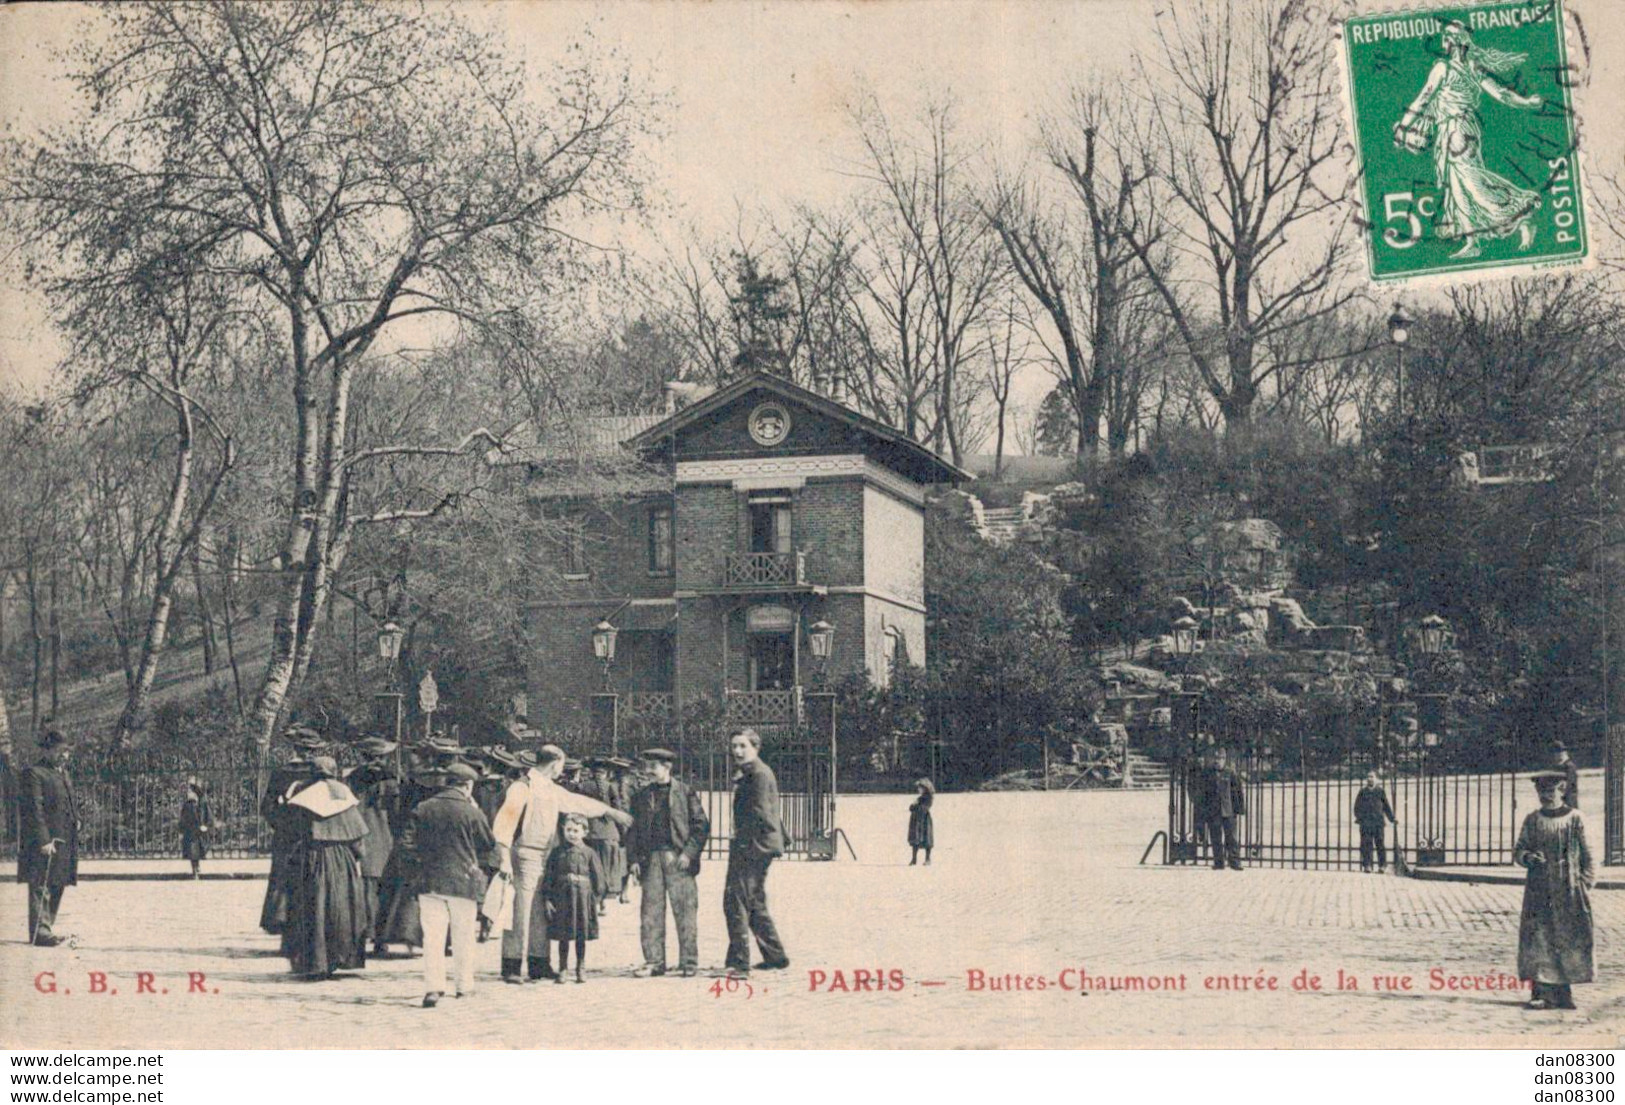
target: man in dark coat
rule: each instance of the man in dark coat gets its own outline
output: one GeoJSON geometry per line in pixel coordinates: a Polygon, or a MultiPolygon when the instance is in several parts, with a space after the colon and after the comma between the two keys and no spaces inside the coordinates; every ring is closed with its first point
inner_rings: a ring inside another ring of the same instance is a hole
{"type": "Polygon", "coordinates": [[[345,781],[359,802],[362,815],[368,827],[367,835],[360,842],[360,859],[366,904],[366,925],[369,932],[375,928],[379,906],[380,884],[395,845],[390,816],[400,790],[394,754],[398,747],[395,742],[369,736],[357,744],[355,749],[366,758],[361,765],[350,772],[345,781]]]}
{"type": "Polygon", "coordinates": [[[477,904],[485,893],[489,876],[500,867],[501,858],[487,818],[473,800],[472,789],[481,772],[465,762],[454,762],[443,770],[443,786],[415,807],[404,830],[402,845],[409,853],[423,931],[425,987],[424,1007],[434,1007],[446,991],[445,950],[449,930],[456,997],[464,997],[474,990],[474,951],[477,904]]]}
{"type": "Polygon", "coordinates": [[[698,794],[671,774],[676,754],[663,748],[645,750],[640,757],[653,780],[633,796],[631,807],[633,822],[627,833],[626,849],[629,872],[641,880],[640,939],[645,964],[634,972],[639,977],[657,977],[666,973],[666,903],[669,897],[678,935],[680,975],[692,978],[698,970],[697,891],[696,879],[711,825],[698,794]]]}
{"type": "Polygon", "coordinates": [[[1360,833],[1361,870],[1370,874],[1374,852],[1379,873],[1385,872],[1386,861],[1385,833],[1387,824],[1396,821],[1390,801],[1375,772],[1371,771],[1354,802],[1353,811],[1360,833]]]}
{"type": "Polygon", "coordinates": [[[1215,870],[1223,870],[1227,863],[1232,870],[1242,870],[1236,835],[1236,817],[1246,814],[1245,791],[1238,773],[1228,763],[1228,751],[1221,747],[1213,750],[1213,763],[1200,772],[1196,806],[1197,819],[1204,826],[1207,839],[1212,850],[1212,865],[1215,870]]]}
{"type": "Polygon", "coordinates": [[[733,832],[725,883],[724,912],[730,936],[725,966],[735,975],[748,975],[750,968],[750,938],[753,934],[763,955],[757,969],[783,969],[790,963],[769,912],[765,891],[765,880],[771,861],[784,853],[785,841],[776,776],[760,758],[760,736],[752,729],[744,729],[731,736],[728,749],[736,765],[733,800],[733,832]]]}
{"type": "Polygon", "coordinates": [[[18,881],[28,884],[29,941],[37,946],[54,947],[66,940],[53,931],[64,888],[76,884],[78,817],[72,782],[63,765],[67,742],[60,732],[49,728],[39,740],[40,761],[20,773],[17,792],[19,835],[18,881]]]}

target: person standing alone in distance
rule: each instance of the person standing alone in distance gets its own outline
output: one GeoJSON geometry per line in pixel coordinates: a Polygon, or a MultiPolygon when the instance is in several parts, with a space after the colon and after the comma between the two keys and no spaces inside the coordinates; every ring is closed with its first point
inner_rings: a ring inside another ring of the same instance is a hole
{"type": "Polygon", "coordinates": [[[918,796],[909,808],[910,815],[907,838],[912,853],[909,866],[917,865],[921,848],[925,853],[925,865],[931,865],[931,854],[934,843],[934,824],[931,810],[934,796],[934,786],[928,778],[917,780],[918,796]]]}
{"type": "Polygon", "coordinates": [[[1368,775],[1354,802],[1353,811],[1360,833],[1361,871],[1371,873],[1374,852],[1379,874],[1385,872],[1386,862],[1385,832],[1387,823],[1396,823],[1391,804],[1374,769],[1368,775]]]}
{"type": "Polygon", "coordinates": [[[736,764],[733,800],[733,828],[725,884],[724,913],[730,939],[725,964],[732,975],[745,976],[750,973],[750,939],[753,934],[763,955],[757,969],[770,970],[788,968],[789,961],[768,908],[764,884],[771,861],[784,853],[785,837],[779,806],[779,793],[776,778],[770,767],[760,759],[760,737],[754,729],[738,730],[729,740],[729,751],[736,764]]]}
{"type": "Polygon", "coordinates": [[[71,780],[62,763],[68,742],[56,729],[47,729],[39,741],[40,760],[20,773],[18,780],[18,881],[28,884],[29,942],[35,946],[56,947],[66,939],[53,931],[64,888],[77,883],[77,849],[78,813],[71,780]]]}

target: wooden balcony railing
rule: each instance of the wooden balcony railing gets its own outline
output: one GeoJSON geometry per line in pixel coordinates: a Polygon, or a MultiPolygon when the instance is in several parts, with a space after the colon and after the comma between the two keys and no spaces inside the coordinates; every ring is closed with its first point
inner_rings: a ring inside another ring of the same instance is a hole
{"type": "Polygon", "coordinates": [[[802,716],[802,688],[796,687],[789,690],[755,691],[728,691],[726,695],[726,713],[728,722],[733,725],[782,725],[798,723],[802,716]]]}
{"type": "Polygon", "coordinates": [[[787,587],[805,586],[806,582],[805,554],[801,549],[790,552],[756,552],[731,554],[726,557],[725,586],[742,588],[787,587]]]}

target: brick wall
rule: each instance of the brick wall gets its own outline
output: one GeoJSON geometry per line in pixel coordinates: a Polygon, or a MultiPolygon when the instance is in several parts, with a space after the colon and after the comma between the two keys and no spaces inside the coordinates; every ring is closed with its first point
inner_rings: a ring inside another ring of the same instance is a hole
{"type": "Polygon", "coordinates": [[[859,478],[810,480],[795,495],[794,544],[807,552],[807,570],[812,583],[828,586],[856,586],[864,583],[864,485],[859,478]]]}

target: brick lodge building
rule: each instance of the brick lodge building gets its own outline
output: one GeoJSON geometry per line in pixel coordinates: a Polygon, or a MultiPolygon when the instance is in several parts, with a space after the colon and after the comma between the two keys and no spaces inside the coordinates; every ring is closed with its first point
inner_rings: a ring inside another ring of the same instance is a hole
{"type": "Polygon", "coordinates": [[[805,690],[859,671],[883,686],[899,663],[925,663],[924,500],[929,486],[970,477],[912,440],[840,403],[775,376],[757,373],[678,408],[674,385],[666,414],[594,418],[573,437],[570,457],[552,456],[518,429],[507,462],[523,470],[523,489],[538,511],[565,521],[560,580],[529,600],[535,644],[528,663],[526,707],[531,722],[544,728],[586,723],[594,694],[613,689],[623,721],[664,719],[699,697],[722,703],[730,723],[774,726],[797,719],[805,690]],[[594,494],[580,471],[595,456],[637,461],[636,475],[618,480],[615,494],[594,494]],[[607,672],[593,650],[593,629],[606,621],[616,629],[614,657],[607,672]],[[815,664],[808,629],[821,622],[833,627],[827,660],[815,664]]]}

